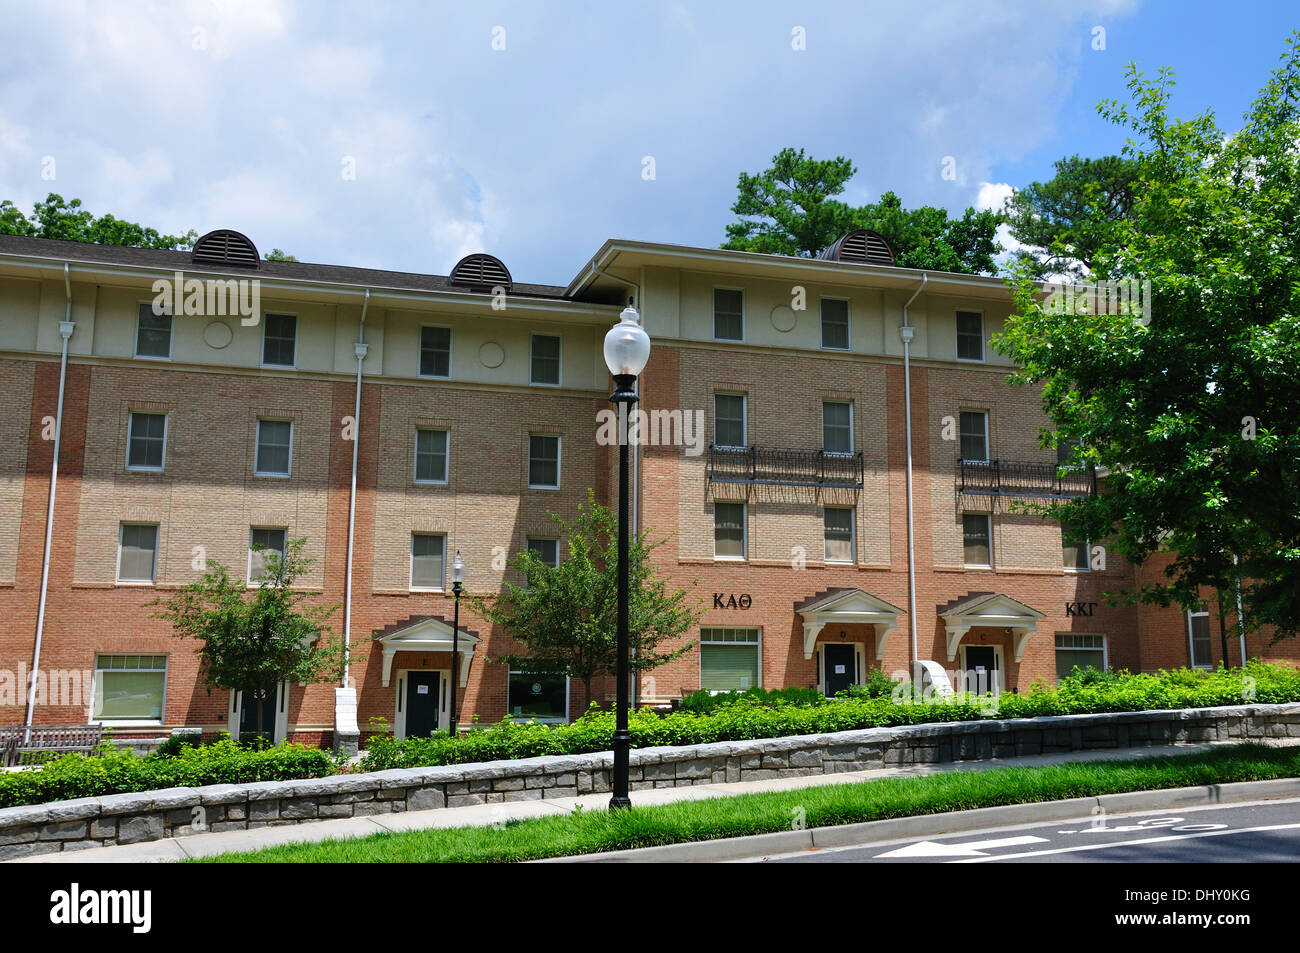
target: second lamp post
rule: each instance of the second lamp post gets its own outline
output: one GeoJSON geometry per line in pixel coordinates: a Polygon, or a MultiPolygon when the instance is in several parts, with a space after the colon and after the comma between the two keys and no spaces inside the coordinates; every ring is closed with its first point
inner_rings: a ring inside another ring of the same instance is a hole
{"type": "Polygon", "coordinates": [[[450,737],[456,737],[458,724],[457,711],[457,687],[459,670],[458,657],[459,611],[459,601],[465,576],[465,565],[457,549],[451,568],[453,588],[454,610],[451,668],[449,680],[450,686],[449,733],[450,737]]]}
{"type": "Polygon", "coordinates": [[[650,339],[640,323],[638,312],[630,305],[621,312],[620,322],[608,331],[603,345],[604,359],[616,385],[610,399],[619,410],[618,442],[619,446],[619,495],[617,593],[616,729],[613,739],[613,768],[611,809],[630,808],[629,769],[630,735],[628,728],[629,679],[629,469],[628,428],[632,407],[637,401],[636,382],[649,359],[650,339]]]}

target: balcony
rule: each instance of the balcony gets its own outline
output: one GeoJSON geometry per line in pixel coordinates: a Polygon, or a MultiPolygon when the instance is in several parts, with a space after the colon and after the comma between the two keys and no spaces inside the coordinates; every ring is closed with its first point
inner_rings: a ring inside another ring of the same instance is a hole
{"type": "Polygon", "coordinates": [[[814,449],[808,450],[751,447],[726,447],[710,446],[708,478],[710,482],[776,486],[862,489],[864,482],[864,462],[862,452],[842,453],[814,449]]]}
{"type": "Polygon", "coordinates": [[[1066,468],[1062,476],[1058,471],[1058,466],[1052,463],[1020,462],[994,459],[989,461],[959,460],[960,490],[962,494],[1024,498],[1065,498],[1093,495],[1096,491],[1096,475],[1093,469],[1066,468]]]}

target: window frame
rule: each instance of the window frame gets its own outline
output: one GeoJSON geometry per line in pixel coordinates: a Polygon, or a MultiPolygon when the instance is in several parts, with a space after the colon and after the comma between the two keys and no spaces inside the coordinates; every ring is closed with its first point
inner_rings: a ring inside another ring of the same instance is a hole
{"type": "MultiPolygon", "coordinates": [[[[1103,671],[1110,671],[1109,654],[1109,641],[1106,633],[1090,633],[1056,632],[1054,636],[1054,655],[1058,657],[1060,652],[1096,652],[1098,647],[1062,646],[1058,642],[1063,638],[1087,637],[1100,639],[1103,664],[1103,671]]],[[[1057,678],[1063,677],[1058,674],[1057,678]]]]}
{"type": "Polygon", "coordinates": [[[295,427],[293,418],[263,417],[258,417],[255,438],[253,473],[255,477],[265,478],[288,479],[292,477],[292,464],[295,427]],[[286,472],[264,471],[259,469],[259,462],[261,442],[261,427],[264,422],[275,423],[287,423],[289,427],[289,433],[287,467],[286,472]]]}
{"type": "Polygon", "coordinates": [[[854,432],[855,426],[853,400],[831,400],[823,399],[821,403],[822,411],[822,431],[821,444],[823,452],[830,456],[843,457],[852,457],[855,453],[855,445],[854,432]],[[847,451],[831,450],[826,449],[826,409],[827,405],[848,406],[848,438],[849,446],[847,451]]]}
{"type": "Polygon", "coordinates": [[[987,511],[980,511],[976,512],[962,512],[963,567],[967,569],[993,569],[995,564],[995,557],[992,527],[992,513],[987,511]],[[988,563],[971,563],[966,560],[966,539],[965,522],[968,517],[982,517],[985,521],[987,536],[988,563]]]}
{"type": "Polygon", "coordinates": [[[1066,543],[1066,528],[1062,523],[1061,527],[1062,539],[1063,573],[1086,573],[1091,572],[1091,549],[1090,540],[1083,540],[1081,544],[1072,545],[1082,545],[1082,565],[1065,565],[1065,548],[1072,544],[1066,543]]]}
{"type": "Polygon", "coordinates": [[[1186,610],[1186,615],[1189,653],[1189,667],[1200,669],[1213,669],[1213,642],[1208,601],[1203,601],[1199,604],[1204,607],[1196,611],[1186,610]],[[1201,663],[1196,663],[1195,644],[1195,638],[1192,619],[1204,617],[1206,621],[1206,644],[1208,661],[1201,663]]]}
{"type": "Polygon", "coordinates": [[[820,320],[820,349],[842,352],[852,352],[852,311],[851,298],[839,298],[831,296],[819,296],[820,320]],[[845,321],[844,325],[846,343],[844,347],[831,346],[826,343],[826,319],[824,305],[825,301],[833,301],[842,302],[845,306],[845,321]]]}
{"type": "Polygon", "coordinates": [[[421,324],[418,336],[416,352],[417,368],[417,377],[424,379],[437,380],[448,380],[452,379],[454,343],[454,335],[453,328],[447,325],[421,324]],[[432,374],[423,373],[424,341],[424,332],[426,328],[442,330],[447,331],[447,371],[446,375],[432,374]]]}
{"type": "Polygon", "coordinates": [[[166,463],[167,441],[169,430],[169,413],[164,411],[141,411],[128,410],[128,421],[125,469],[134,472],[160,473],[165,471],[166,463]],[[158,467],[131,464],[130,460],[133,434],[134,430],[134,418],[138,415],[159,416],[163,417],[163,428],[161,462],[158,467]]]}
{"type": "Polygon", "coordinates": [[[830,565],[854,565],[857,561],[856,538],[856,507],[832,505],[823,507],[823,562],[830,565]],[[831,559],[827,551],[829,540],[826,531],[826,515],[830,510],[841,511],[847,511],[849,515],[849,559],[831,559]]]}
{"type": "Polygon", "coordinates": [[[555,491],[560,489],[562,484],[562,435],[558,434],[529,432],[526,462],[526,472],[527,488],[531,490],[542,490],[555,491]],[[534,437],[553,439],[555,443],[555,461],[556,471],[554,484],[538,484],[533,482],[532,464],[534,459],[532,452],[532,441],[534,437]]]}
{"type": "Polygon", "coordinates": [[[438,533],[414,531],[410,532],[409,555],[408,590],[412,592],[447,592],[447,557],[448,541],[446,533],[438,533]],[[435,586],[417,585],[414,577],[415,557],[415,541],[417,537],[431,537],[441,540],[441,548],[442,576],[441,585],[435,586]]]}
{"type": "Polygon", "coordinates": [[[700,690],[716,694],[739,689],[709,689],[704,687],[703,676],[703,645],[708,644],[739,645],[753,645],[755,649],[756,664],[755,668],[757,684],[750,687],[762,689],[763,685],[763,673],[762,669],[763,627],[756,626],[702,625],[699,630],[700,634],[698,641],[698,674],[700,690]],[[756,635],[753,642],[722,641],[714,642],[705,640],[705,631],[751,631],[756,635]]]}
{"type": "Polygon", "coordinates": [[[513,721],[524,722],[535,721],[541,724],[565,724],[570,723],[572,676],[538,676],[522,669],[508,668],[506,702],[507,716],[513,721]],[[522,677],[530,676],[535,679],[543,678],[557,680],[563,677],[565,685],[564,718],[515,715],[511,712],[510,695],[510,685],[512,678],[517,675],[522,677]]]}
{"type": "Polygon", "coordinates": [[[298,334],[300,315],[296,312],[273,311],[269,312],[264,311],[262,317],[262,336],[261,357],[259,366],[263,368],[296,369],[300,349],[297,347],[301,336],[298,334]],[[289,364],[269,363],[266,360],[267,333],[269,329],[268,319],[273,316],[292,318],[294,323],[293,346],[293,362],[289,364]]]}
{"type": "Polygon", "coordinates": [[[747,503],[733,500],[713,500],[713,544],[714,552],[713,557],[715,561],[742,562],[747,561],[748,553],[748,529],[747,525],[748,513],[747,503]],[[740,506],[741,552],[740,556],[730,555],[719,555],[718,550],[718,505],[727,506],[740,506]]]}
{"type": "Polygon", "coordinates": [[[254,545],[253,534],[258,531],[266,532],[271,531],[282,533],[282,546],[279,552],[283,561],[288,542],[288,532],[287,527],[250,525],[248,537],[247,554],[246,588],[253,588],[260,587],[262,582],[260,577],[255,579],[252,574],[252,559],[254,555],[254,545]]]}
{"type": "Polygon", "coordinates": [[[413,444],[413,459],[412,482],[416,485],[426,485],[445,486],[449,484],[450,472],[450,429],[439,427],[426,427],[416,426],[413,444]],[[443,452],[444,470],[444,475],[442,479],[423,479],[419,477],[420,441],[420,432],[441,433],[445,435],[443,452]]]}
{"type": "Polygon", "coordinates": [[[119,526],[118,555],[115,581],[117,585],[126,586],[155,586],[157,582],[157,575],[160,540],[160,524],[152,522],[138,521],[120,521],[119,526]],[[150,576],[148,579],[126,578],[122,576],[122,559],[124,552],[124,540],[125,530],[129,527],[151,527],[154,531],[154,535],[150,576]]]}
{"type": "Polygon", "coordinates": [[[746,343],[747,310],[745,289],[741,287],[716,285],[712,287],[712,305],[711,309],[712,327],[712,340],[733,343],[746,343]],[[717,333],[718,329],[717,320],[718,316],[717,291],[737,292],[740,296],[740,337],[736,338],[719,337],[717,333]]]}
{"type": "Polygon", "coordinates": [[[721,449],[748,449],[748,403],[747,394],[727,391],[715,391],[713,395],[713,436],[714,446],[721,449]],[[718,397],[739,398],[741,402],[741,421],[742,444],[728,444],[718,443],[718,397]]]}
{"type": "Polygon", "coordinates": [[[988,464],[992,461],[990,427],[990,416],[989,411],[976,409],[959,409],[958,418],[958,454],[959,460],[977,464],[988,464]],[[966,458],[962,450],[962,440],[964,433],[961,427],[961,417],[966,414],[973,414],[981,416],[983,420],[983,438],[985,455],[982,459],[966,458]]]}
{"type": "Polygon", "coordinates": [[[170,664],[170,654],[151,652],[143,653],[113,652],[115,653],[95,653],[92,663],[93,667],[92,696],[88,709],[89,713],[88,724],[106,727],[151,726],[165,724],[170,664]],[[162,672],[162,692],[159,718],[105,718],[101,714],[97,716],[97,709],[102,710],[101,705],[103,694],[100,672],[162,672]],[[100,659],[115,658],[128,658],[133,657],[164,658],[163,669],[152,668],[148,669],[138,668],[130,669],[100,668],[100,659]]]}
{"type": "Polygon", "coordinates": [[[967,308],[954,309],[954,333],[955,358],[958,362],[967,363],[987,363],[987,339],[985,323],[985,311],[967,308]],[[980,320],[980,358],[966,358],[961,356],[961,340],[964,335],[960,330],[957,318],[961,314],[967,314],[978,315],[980,320]]]}
{"type": "Polygon", "coordinates": [[[171,361],[174,351],[175,329],[175,320],[174,307],[171,312],[164,315],[153,315],[153,301],[139,303],[133,341],[133,359],[161,361],[171,361]],[[154,317],[167,317],[169,322],[168,329],[168,346],[166,355],[151,355],[139,353],[140,333],[140,322],[146,307],[154,317]]]}
{"type": "Polygon", "coordinates": [[[532,332],[530,336],[529,375],[529,382],[531,386],[553,387],[558,388],[562,386],[563,378],[563,362],[562,358],[563,344],[562,334],[547,334],[532,332]],[[556,367],[556,378],[554,382],[537,380],[534,373],[536,356],[535,345],[538,337],[552,338],[557,342],[556,367]]]}

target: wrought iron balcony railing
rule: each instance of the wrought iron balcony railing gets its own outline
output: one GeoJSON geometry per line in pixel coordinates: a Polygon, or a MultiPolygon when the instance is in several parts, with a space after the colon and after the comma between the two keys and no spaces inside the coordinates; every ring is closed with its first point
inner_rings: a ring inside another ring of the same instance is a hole
{"type": "Polygon", "coordinates": [[[1044,498],[1086,496],[1096,493],[1096,475],[1094,469],[1066,468],[1062,474],[1055,463],[1018,462],[995,459],[987,461],[959,460],[960,492],[975,495],[1027,498],[1044,498]]]}
{"type": "Polygon", "coordinates": [[[710,446],[708,479],[712,482],[765,485],[860,489],[864,486],[864,460],[862,452],[840,453],[816,449],[809,450],[750,447],[726,447],[710,446]]]}

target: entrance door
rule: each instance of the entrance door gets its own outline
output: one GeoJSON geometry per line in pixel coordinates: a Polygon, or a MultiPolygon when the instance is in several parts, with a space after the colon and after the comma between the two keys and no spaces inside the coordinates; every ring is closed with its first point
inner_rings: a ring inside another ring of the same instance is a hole
{"type": "Polygon", "coordinates": [[[856,651],[854,645],[827,643],[822,648],[824,664],[824,684],[827,697],[834,697],[836,693],[856,683],[857,679],[856,666],[856,651]]]}
{"type": "Polygon", "coordinates": [[[259,732],[259,711],[260,713],[260,734],[266,739],[273,742],[275,738],[277,707],[277,689],[273,686],[265,689],[242,692],[239,725],[239,735],[241,739],[252,737],[259,732]]]}
{"type": "Polygon", "coordinates": [[[1000,691],[1001,685],[998,651],[992,646],[972,646],[965,647],[966,669],[964,690],[984,693],[1000,691]]]}
{"type": "Polygon", "coordinates": [[[409,671],[407,675],[405,726],[405,736],[410,737],[426,737],[431,735],[437,730],[438,724],[440,672],[431,671],[409,671]]]}

